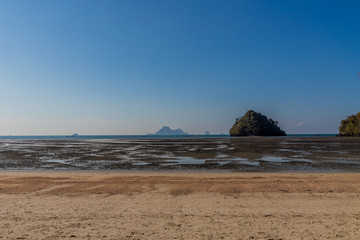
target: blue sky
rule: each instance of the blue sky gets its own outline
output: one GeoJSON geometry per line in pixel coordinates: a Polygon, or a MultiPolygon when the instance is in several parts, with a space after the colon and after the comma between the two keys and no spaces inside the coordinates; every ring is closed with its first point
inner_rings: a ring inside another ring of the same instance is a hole
{"type": "Polygon", "coordinates": [[[245,113],[249,109],[254,109],[278,121],[281,128],[288,133],[336,133],[341,120],[360,111],[360,29],[360,3],[356,1],[157,1],[142,0],[122,1],[0,1],[0,135],[60,134],[144,134],[156,131],[165,125],[192,133],[222,133],[227,133],[237,117],[245,113]]]}

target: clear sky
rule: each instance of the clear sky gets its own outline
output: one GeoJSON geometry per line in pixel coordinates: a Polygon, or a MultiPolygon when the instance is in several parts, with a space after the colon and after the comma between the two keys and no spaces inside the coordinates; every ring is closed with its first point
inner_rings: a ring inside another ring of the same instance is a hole
{"type": "Polygon", "coordinates": [[[260,112],[278,121],[281,128],[288,133],[336,133],[341,120],[360,111],[360,1],[255,1],[164,0],[92,1],[88,0],[26,1],[0,1],[0,135],[63,134],[144,134],[156,131],[165,125],[192,133],[227,133],[235,119],[250,109],[260,112]]]}

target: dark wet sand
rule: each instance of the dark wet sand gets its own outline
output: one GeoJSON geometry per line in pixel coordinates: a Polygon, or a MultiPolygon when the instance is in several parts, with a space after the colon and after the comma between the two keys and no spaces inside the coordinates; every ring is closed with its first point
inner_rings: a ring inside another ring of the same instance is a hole
{"type": "Polygon", "coordinates": [[[0,140],[0,169],[15,169],[76,170],[126,170],[130,169],[147,170],[206,170],[257,171],[316,170],[335,170],[360,171],[360,138],[334,137],[254,137],[232,138],[225,137],[223,138],[189,138],[153,139],[149,138],[129,139],[92,139],[40,140],[0,140]]]}

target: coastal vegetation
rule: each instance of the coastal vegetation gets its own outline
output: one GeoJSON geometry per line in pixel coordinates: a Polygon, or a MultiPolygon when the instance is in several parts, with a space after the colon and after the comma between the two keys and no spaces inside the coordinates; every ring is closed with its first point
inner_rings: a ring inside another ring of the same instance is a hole
{"type": "Polygon", "coordinates": [[[245,113],[245,115],[240,118],[236,119],[235,123],[230,130],[230,135],[233,136],[286,136],[286,133],[278,127],[278,122],[266,117],[266,116],[256,112],[252,110],[250,110],[245,113]]]}
{"type": "Polygon", "coordinates": [[[341,125],[339,128],[339,135],[342,136],[355,136],[360,137],[360,112],[355,115],[348,116],[346,119],[341,121],[341,125]]]}

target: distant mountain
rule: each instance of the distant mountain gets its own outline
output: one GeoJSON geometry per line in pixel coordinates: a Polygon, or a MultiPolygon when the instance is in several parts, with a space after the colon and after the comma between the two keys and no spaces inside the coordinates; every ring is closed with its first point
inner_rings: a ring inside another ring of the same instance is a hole
{"type": "Polygon", "coordinates": [[[162,127],[159,131],[158,131],[154,134],[152,135],[169,135],[167,136],[172,135],[190,135],[189,133],[185,132],[179,128],[180,129],[173,130],[169,127],[167,126],[162,127]]]}

